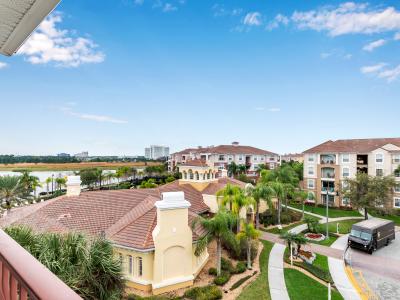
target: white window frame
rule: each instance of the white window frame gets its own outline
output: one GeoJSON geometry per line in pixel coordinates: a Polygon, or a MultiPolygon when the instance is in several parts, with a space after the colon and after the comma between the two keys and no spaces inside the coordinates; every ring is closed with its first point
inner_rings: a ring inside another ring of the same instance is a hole
{"type": "Polygon", "coordinates": [[[137,273],[138,277],[142,277],[143,275],[143,261],[142,257],[137,257],[137,271],[138,271],[137,273]]]}
{"type": "Polygon", "coordinates": [[[242,161],[243,159],[243,155],[239,155],[238,158],[239,161],[242,161]]]}
{"type": "Polygon", "coordinates": [[[384,176],[384,169],[382,168],[376,168],[375,172],[375,176],[384,176]],[[378,175],[378,170],[382,170],[382,175],[378,175]]]}
{"type": "Polygon", "coordinates": [[[393,163],[398,164],[400,164],[400,154],[394,154],[393,157],[393,163]]]}
{"type": "Polygon", "coordinates": [[[348,167],[343,167],[342,170],[342,177],[345,178],[349,178],[350,176],[350,168],[348,167]],[[345,175],[345,170],[349,171],[346,173],[349,175],[345,175]]]}
{"type": "Polygon", "coordinates": [[[393,207],[396,208],[400,208],[400,201],[400,197],[394,197],[393,207]],[[397,205],[396,207],[396,201],[398,201],[399,203],[398,207],[397,205]]]}
{"type": "Polygon", "coordinates": [[[346,198],[342,198],[341,201],[342,206],[349,206],[350,204],[350,199],[346,198]],[[349,203],[345,203],[345,200],[349,201],[347,202],[349,203]]]}
{"type": "Polygon", "coordinates": [[[315,180],[313,179],[308,179],[307,181],[307,185],[308,189],[315,189],[315,180]],[[310,186],[310,184],[312,181],[312,186],[310,186]]]}
{"type": "Polygon", "coordinates": [[[379,164],[383,164],[384,162],[384,154],[382,153],[376,153],[375,156],[375,163],[379,164]],[[383,161],[378,161],[378,156],[382,156],[381,160],[383,161]]]}
{"type": "Polygon", "coordinates": [[[308,191],[307,196],[307,201],[315,201],[316,197],[315,198],[315,193],[312,191],[308,191]],[[314,195],[313,196],[312,199],[310,199],[310,194],[314,195]]]}
{"type": "Polygon", "coordinates": [[[400,193],[400,186],[395,186],[394,189],[395,194],[396,193],[400,193]]]}
{"type": "Polygon", "coordinates": [[[313,176],[315,175],[315,170],[313,166],[308,166],[308,169],[307,174],[313,176]],[[312,171],[310,174],[310,169],[312,171]]]}
{"type": "Polygon", "coordinates": [[[350,154],[342,154],[342,163],[349,163],[350,161],[350,154]],[[347,157],[347,161],[345,161],[345,157],[347,157]]]}
{"type": "Polygon", "coordinates": [[[133,263],[134,258],[130,255],[128,257],[128,274],[132,276],[134,276],[134,261],[133,263]]]}
{"type": "Polygon", "coordinates": [[[316,154],[309,154],[308,156],[308,160],[306,161],[310,162],[315,163],[316,158],[315,155],[316,154]]]}

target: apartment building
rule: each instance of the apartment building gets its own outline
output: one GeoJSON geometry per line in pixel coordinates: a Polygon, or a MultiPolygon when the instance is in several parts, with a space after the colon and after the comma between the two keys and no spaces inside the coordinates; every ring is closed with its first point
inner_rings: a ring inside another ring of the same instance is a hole
{"type": "MultiPolygon", "coordinates": [[[[396,170],[400,164],[400,138],[380,138],[378,139],[359,139],[328,141],[303,152],[304,158],[304,184],[309,193],[309,202],[316,202],[325,205],[327,200],[331,206],[347,206],[351,205],[349,200],[340,196],[340,189],[347,178],[354,178],[357,173],[366,173],[372,176],[384,176],[393,175],[400,184],[400,174],[396,170]]],[[[393,198],[385,206],[389,208],[400,208],[400,188],[395,188],[393,192],[393,198]]]]}
{"type": "Polygon", "coordinates": [[[150,147],[146,148],[145,149],[145,158],[147,159],[151,159],[156,160],[161,158],[168,157],[169,155],[170,150],[169,147],[162,146],[156,145],[151,145],[150,147]]]}
{"type": "Polygon", "coordinates": [[[224,145],[193,148],[189,148],[171,155],[168,162],[169,170],[171,171],[175,170],[179,165],[183,165],[193,160],[201,160],[211,167],[216,167],[219,171],[217,176],[221,176],[228,169],[228,165],[233,162],[239,165],[245,165],[247,168],[247,176],[256,176],[260,165],[266,165],[271,169],[276,168],[280,162],[280,158],[279,154],[249,146],[241,146],[238,142],[234,142],[230,145],[224,145]]]}
{"type": "Polygon", "coordinates": [[[290,154],[285,154],[281,156],[281,161],[290,162],[296,162],[303,163],[304,160],[303,155],[302,153],[288,153],[290,154]]]}

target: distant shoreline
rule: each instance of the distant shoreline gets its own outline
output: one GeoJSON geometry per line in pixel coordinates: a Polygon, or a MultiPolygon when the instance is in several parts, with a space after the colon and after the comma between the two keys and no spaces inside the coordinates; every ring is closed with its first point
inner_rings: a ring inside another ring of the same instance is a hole
{"type": "Polygon", "coordinates": [[[142,168],[141,167],[160,165],[162,163],[154,162],[97,162],[81,162],[79,163],[27,163],[5,164],[0,164],[0,171],[15,171],[17,172],[21,170],[38,171],[75,171],[83,169],[95,168],[99,168],[107,170],[113,170],[123,166],[142,168]]]}

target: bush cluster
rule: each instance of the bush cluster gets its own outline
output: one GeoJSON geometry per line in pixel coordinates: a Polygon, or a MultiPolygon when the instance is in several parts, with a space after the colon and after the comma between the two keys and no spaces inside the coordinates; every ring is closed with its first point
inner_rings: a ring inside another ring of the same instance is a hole
{"type": "Polygon", "coordinates": [[[257,274],[257,271],[255,271],[250,275],[246,276],[240,279],[235,283],[234,283],[230,289],[231,291],[239,287],[240,286],[249,279],[256,274],[257,274]]]}
{"type": "Polygon", "coordinates": [[[221,275],[217,276],[217,271],[216,268],[211,268],[208,270],[208,274],[212,275],[217,277],[214,279],[214,283],[219,286],[223,285],[227,282],[228,282],[231,277],[231,275],[235,274],[239,274],[245,272],[246,270],[246,265],[243,261],[239,261],[236,266],[237,267],[234,267],[231,261],[224,258],[221,258],[221,271],[222,269],[221,275]]]}
{"type": "Polygon", "coordinates": [[[192,288],[188,290],[184,293],[184,297],[189,299],[198,300],[215,300],[222,299],[222,293],[220,289],[216,286],[212,285],[209,286],[192,288]]]}
{"type": "Polygon", "coordinates": [[[222,271],[220,275],[220,276],[215,277],[214,281],[213,281],[215,285],[221,286],[228,282],[231,276],[231,273],[227,271],[222,271]]]}
{"type": "MultiPolygon", "coordinates": [[[[281,214],[281,224],[287,224],[295,222],[300,221],[302,216],[301,213],[295,211],[289,210],[285,211],[283,210],[281,214]]],[[[275,225],[279,224],[278,223],[278,218],[276,212],[272,213],[270,212],[272,211],[268,210],[267,211],[261,214],[260,215],[260,223],[264,224],[264,226],[275,225]]]]}

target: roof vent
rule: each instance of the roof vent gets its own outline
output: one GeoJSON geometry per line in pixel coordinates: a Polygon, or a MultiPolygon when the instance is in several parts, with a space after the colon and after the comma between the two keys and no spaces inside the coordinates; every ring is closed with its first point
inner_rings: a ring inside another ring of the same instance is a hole
{"type": "Polygon", "coordinates": [[[235,142],[237,141],[233,142],[232,143],[233,146],[238,146],[239,144],[239,142],[235,142]]]}

